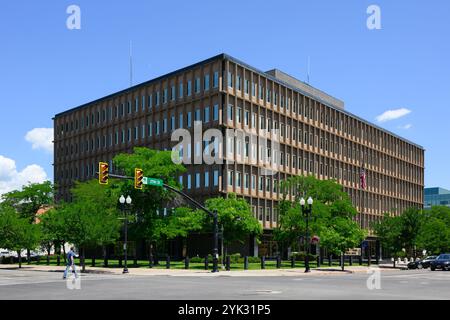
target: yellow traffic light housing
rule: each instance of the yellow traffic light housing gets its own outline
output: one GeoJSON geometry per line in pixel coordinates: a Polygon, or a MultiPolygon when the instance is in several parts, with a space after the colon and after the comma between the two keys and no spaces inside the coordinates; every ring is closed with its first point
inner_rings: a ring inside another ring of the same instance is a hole
{"type": "Polygon", "coordinates": [[[139,189],[142,190],[143,188],[143,179],[144,175],[143,174],[143,170],[141,169],[136,168],[135,171],[135,177],[134,181],[135,181],[134,185],[135,189],[139,189]]]}
{"type": "Polygon", "coordinates": [[[99,184],[106,185],[108,184],[109,174],[109,167],[108,163],[102,162],[100,162],[99,165],[99,184]]]}

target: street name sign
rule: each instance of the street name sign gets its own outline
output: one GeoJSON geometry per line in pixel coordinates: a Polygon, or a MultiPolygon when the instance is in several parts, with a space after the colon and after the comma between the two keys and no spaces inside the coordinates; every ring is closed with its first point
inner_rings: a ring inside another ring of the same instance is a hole
{"type": "Polygon", "coordinates": [[[153,186],[157,186],[162,187],[163,185],[163,180],[155,178],[147,177],[143,177],[143,184],[153,186]]]}

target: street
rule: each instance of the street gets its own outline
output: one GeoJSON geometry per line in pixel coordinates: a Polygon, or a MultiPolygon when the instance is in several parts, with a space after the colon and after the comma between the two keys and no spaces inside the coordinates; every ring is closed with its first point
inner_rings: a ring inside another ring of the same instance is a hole
{"type": "Polygon", "coordinates": [[[338,299],[352,300],[403,299],[450,299],[450,272],[422,270],[384,270],[380,272],[380,289],[368,290],[367,281],[370,275],[365,272],[326,274],[309,274],[297,273],[293,276],[230,276],[225,272],[221,272],[217,275],[191,276],[152,275],[82,274],[80,290],[69,290],[60,272],[27,271],[14,269],[0,269],[0,299],[35,299],[54,300],[81,299],[104,299],[197,300],[226,299],[239,300],[338,299]]]}

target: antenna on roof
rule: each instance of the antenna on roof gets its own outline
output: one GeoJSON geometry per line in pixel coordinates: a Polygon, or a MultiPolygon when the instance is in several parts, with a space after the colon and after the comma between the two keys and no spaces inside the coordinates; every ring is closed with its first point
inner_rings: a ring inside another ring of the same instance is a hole
{"type": "Polygon", "coordinates": [[[310,56],[308,56],[308,60],[307,73],[307,83],[309,86],[310,82],[310,56]]]}
{"type": "Polygon", "coordinates": [[[133,83],[133,72],[132,55],[132,40],[130,40],[129,54],[130,62],[130,87],[132,87],[133,83]]]}

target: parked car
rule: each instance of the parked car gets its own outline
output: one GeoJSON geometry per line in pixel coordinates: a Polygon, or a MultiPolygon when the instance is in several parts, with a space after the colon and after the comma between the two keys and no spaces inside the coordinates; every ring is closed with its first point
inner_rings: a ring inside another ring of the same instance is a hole
{"type": "Polygon", "coordinates": [[[438,257],[436,256],[428,256],[423,259],[415,261],[408,263],[408,269],[418,269],[427,268],[430,266],[430,262],[436,259],[438,257]]]}
{"type": "Polygon", "coordinates": [[[435,271],[436,269],[449,270],[450,270],[450,254],[446,253],[448,254],[443,254],[439,255],[436,259],[430,262],[430,267],[431,271],[435,271]]]}
{"type": "Polygon", "coordinates": [[[10,256],[10,252],[6,250],[0,250],[0,257],[4,257],[6,258],[10,256]]]}

